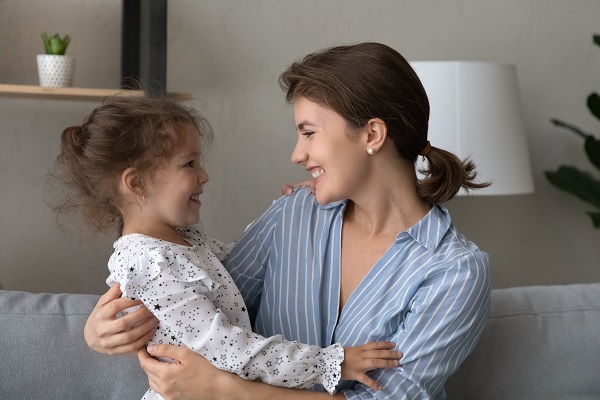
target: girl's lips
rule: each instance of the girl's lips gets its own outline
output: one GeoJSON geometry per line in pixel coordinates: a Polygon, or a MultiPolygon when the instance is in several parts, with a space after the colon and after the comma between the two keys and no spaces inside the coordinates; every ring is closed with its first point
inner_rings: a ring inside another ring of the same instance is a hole
{"type": "Polygon", "coordinates": [[[190,200],[195,202],[199,204],[201,203],[199,197],[200,197],[200,193],[195,193],[190,196],[190,200]]]}

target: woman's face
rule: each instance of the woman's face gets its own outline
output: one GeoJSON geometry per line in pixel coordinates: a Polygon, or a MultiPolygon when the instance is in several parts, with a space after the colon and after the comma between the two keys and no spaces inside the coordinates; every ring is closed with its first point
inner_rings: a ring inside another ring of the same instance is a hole
{"type": "Polygon", "coordinates": [[[298,135],[296,145],[292,154],[292,161],[303,166],[313,176],[316,198],[320,205],[340,200],[352,199],[355,192],[360,189],[369,171],[366,160],[368,156],[365,144],[362,139],[363,132],[351,132],[344,118],[336,112],[322,106],[303,97],[299,97],[294,104],[295,121],[298,135]]]}

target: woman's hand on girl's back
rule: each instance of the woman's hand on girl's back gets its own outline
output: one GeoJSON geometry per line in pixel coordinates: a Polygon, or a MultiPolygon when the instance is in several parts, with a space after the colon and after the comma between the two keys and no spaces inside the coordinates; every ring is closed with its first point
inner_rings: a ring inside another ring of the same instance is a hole
{"type": "Polygon", "coordinates": [[[147,343],[154,334],[158,321],[146,307],[142,306],[137,310],[120,318],[115,317],[118,313],[128,308],[140,305],[140,301],[120,297],[122,293],[118,284],[111,287],[100,299],[88,318],[84,330],[84,337],[89,347],[97,352],[112,355],[120,355],[135,352],[147,343]]]}

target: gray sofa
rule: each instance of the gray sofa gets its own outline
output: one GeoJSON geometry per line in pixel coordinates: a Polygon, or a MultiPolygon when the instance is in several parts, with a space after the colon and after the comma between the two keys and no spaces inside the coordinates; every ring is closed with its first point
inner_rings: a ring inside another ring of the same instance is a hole
{"type": "MultiPolygon", "coordinates": [[[[492,294],[492,310],[490,320],[476,349],[447,384],[448,400],[463,400],[600,399],[600,284],[523,287],[494,290],[492,294]]],[[[83,324],[99,296],[64,294],[36,294],[4,290],[0,292],[0,399],[78,399],[140,399],[147,388],[147,381],[133,356],[113,357],[99,355],[88,349],[82,337],[83,324]]]]}

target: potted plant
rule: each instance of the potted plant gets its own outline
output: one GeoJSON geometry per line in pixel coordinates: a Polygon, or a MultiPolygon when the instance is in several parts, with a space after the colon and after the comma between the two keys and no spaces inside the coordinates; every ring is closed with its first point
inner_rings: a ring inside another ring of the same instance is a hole
{"type": "MultiPolygon", "coordinates": [[[[598,210],[586,212],[591,218],[595,228],[600,229],[600,181],[591,174],[576,167],[563,165],[556,171],[546,171],[545,174],[549,181],[560,189],[570,193],[593,205],[598,210]]],[[[584,132],[576,126],[569,124],[557,119],[552,119],[551,121],[554,125],[568,130],[580,136],[584,141],[584,150],[589,160],[596,169],[600,170],[600,141],[594,135],[584,132]]],[[[594,92],[587,97],[587,106],[589,110],[596,118],[600,119],[600,95],[594,92]]],[[[593,35],[593,42],[600,47],[600,35],[593,35]]]]}
{"type": "Polygon", "coordinates": [[[64,54],[70,42],[70,36],[66,35],[62,38],[56,33],[50,37],[44,31],[41,35],[46,53],[37,55],[38,72],[39,76],[40,86],[45,87],[69,87],[72,85],[75,63],[75,58],[64,54]]]}

